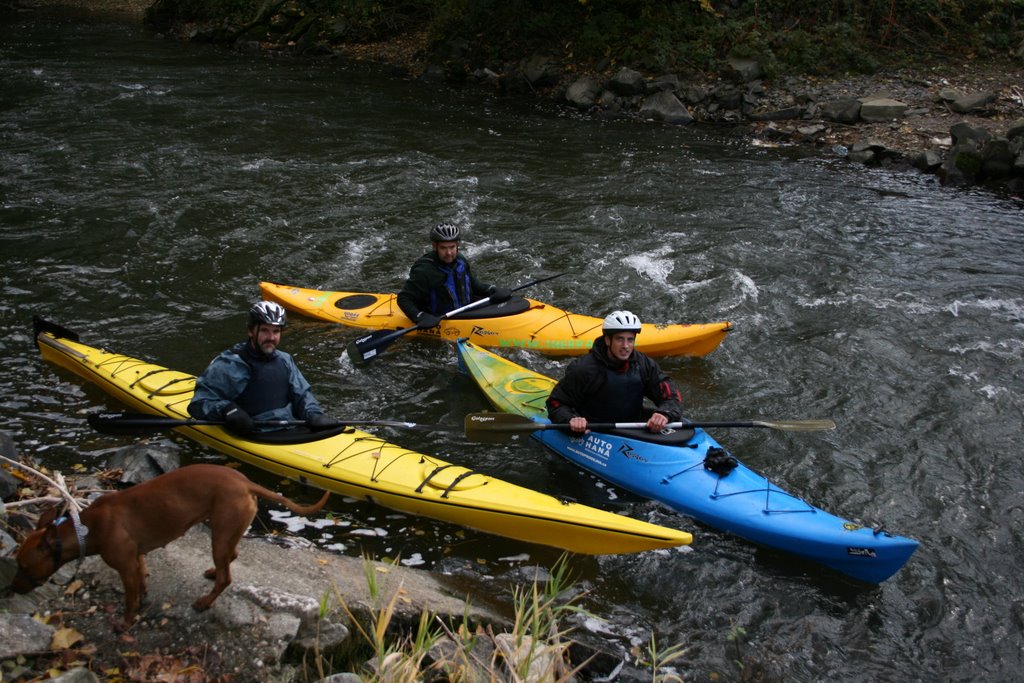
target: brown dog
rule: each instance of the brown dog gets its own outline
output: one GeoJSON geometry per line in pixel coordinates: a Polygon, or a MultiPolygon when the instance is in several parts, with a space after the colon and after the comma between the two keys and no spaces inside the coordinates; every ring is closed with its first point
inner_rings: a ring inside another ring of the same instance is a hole
{"type": "Polygon", "coordinates": [[[26,593],[38,586],[67,562],[97,554],[120,575],[125,591],[123,623],[115,623],[115,628],[123,630],[132,624],[146,589],[146,570],[144,554],[173,542],[198,522],[206,522],[211,530],[214,567],[205,572],[205,577],[216,580],[211,592],[195,601],[193,607],[200,611],[208,609],[223,590],[231,583],[230,564],[237,556],[237,546],[257,511],[256,496],[282,504],[297,515],[313,514],[324,506],[330,494],[326,491],[317,504],[301,506],[276,493],[250,481],[242,473],[224,466],[200,464],[183,467],[127,489],[101,496],[80,513],[81,528],[72,519],[64,518],[54,521],[56,510],[43,515],[36,530],[26,537],[17,554],[18,570],[11,587],[18,593],[26,593]]]}

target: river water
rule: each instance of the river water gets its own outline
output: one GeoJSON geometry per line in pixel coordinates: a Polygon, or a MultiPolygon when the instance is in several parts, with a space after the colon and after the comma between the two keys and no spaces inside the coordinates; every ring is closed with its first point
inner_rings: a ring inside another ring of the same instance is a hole
{"type": "MultiPolygon", "coordinates": [[[[759,148],[696,130],[577,118],[550,107],[393,78],[385,72],[341,63],[316,64],[162,41],[129,21],[22,12],[0,22],[0,239],[3,245],[0,427],[13,435],[22,454],[56,469],[96,465],[127,440],[90,433],[82,413],[117,406],[96,389],[41,362],[31,336],[31,317],[38,313],[79,332],[83,341],[194,373],[244,333],[244,312],[264,279],[325,289],[392,291],[400,285],[434,222],[451,219],[465,229],[464,249],[484,279],[510,286],[559,272],[568,273],[527,293],[566,309],[600,315],[624,307],[653,322],[732,321],[736,330],[707,359],[669,359],[661,363],[682,386],[691,419],[833,418],[839,428],[822,434],[733,430],[716,436],[749,465],[826,510],[920,540],[921,548],[902,570],[880,586],[866,586],[761,549],[599,482],[532,445],[486,446],[412,432],[386,434],[394,441],[532,488],[575,496],[583,502],[695,532],[691,549],[568,560],[588,609],[607,623],[585,625],[618,646],[684,643],[688,650],[675,664],[686,680],[870,681],[1016,679],[1023,664],[1024,594],[1019,577],[1024,523],[1024,373],[1024,217],[1021,204],[978,192],[942,188],[930,178],[759,148]]],[[[332,416],[455,423],[487,404],[457,369],[452,346],[402,340],[372,365],[354,368],[342,353],[352,331],[294,317],[284,339],[332,416]]],[[[339,553],[397,558],[412,566],[492,579],[499,594],[522,565],[551,566],[559,552],[336,498],[331,513],[346,525],[305,534],[339,553]]],[[[518,351],[516,361],[557,377],[566,361],[518,351]]],[[[187,460],[224,461],[204,448],[165,434],[187,460]]],[[[266,474],[243,468],[253,478],[290,490],[266,474]]],[[[283,532],[281,525],[261,517],[263,528],[283,532]]]]}

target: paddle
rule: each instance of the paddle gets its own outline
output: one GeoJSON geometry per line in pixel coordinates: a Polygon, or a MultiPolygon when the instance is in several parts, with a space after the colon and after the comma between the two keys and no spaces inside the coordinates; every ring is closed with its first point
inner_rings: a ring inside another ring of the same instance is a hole
{"type": "MultiPolygon", "coordinates": [[[[466,415],[464,423],[465,436],[472,441],[491,443],[509,442],[516,438],[518,433],[555,429],[560,430],[570,430],[570,425],[563,423],[539,423],[519,415],[505,413],[482,412],[466,415]]],[[[672,422],[665,426],[672,429],[697,428],[765,428],[786,431],[818,431],[835,429],[835,423],[831,420],[819,419],[814,420],[758,421],[696,422],[672,422]]],[[[640,422],[627,422],[625,423],[589,423],[589,429],[645,429],[646,423],[640,422]]]]}
{"type": "MultiPolygon", "coordinates": [[[[225,421],[192,419],[180,419],[129,412],[109,413],[90,414],[87,418],[89,425],[94,429],[102,433],[114,435],[137,435],[186,426],[225,426],[225,421]]],[[[436,431],[456,431],[458,427],[451,426],[422,424],[398,421],[365,419],[367,420],[338,420],[328,427],[367,425],[436,431]]],[[[255,426],[285,427],[306,425],[305,421],[299,420],[254,421],[255,426]]]]}
{"type": "MultiPolygon", "coordinates": [[[[407,328],[396,330],[379,330],[359,338],[350,343],[347,348],[350,357],[356,362],[363,362],[370,361],[385,350],[388,346],[401,337],[419,328],[415,325],[407,328]]],[[[453,317],[459,314],[485,305],[491,302],[491,298],[487,297],[448,312],[441,316],[441,320],[453,317]]],[[[560,273],[555,275],[534,280],[514,288],[509,291],[514,292],[561,276],[566,273],[560,273]]]]}

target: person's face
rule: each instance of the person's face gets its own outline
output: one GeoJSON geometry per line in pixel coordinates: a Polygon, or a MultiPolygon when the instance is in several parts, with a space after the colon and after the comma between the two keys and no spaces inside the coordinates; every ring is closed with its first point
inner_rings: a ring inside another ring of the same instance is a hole
{"type": "Polygon", "coordinates": [[[273,354],[280,342],[282,331],[282,327],[277,325],[270,325],[265,323],[261,323],[250,329],[250,336],[255,346],[267,355],[273,354]]]}
{"type": "Polygon", "coordinates": [[[635,342],[636,334],[632,332],[617,332],[611,335],[605,335],[605,339],[608,350],[608,355],[613,359],[620,361],[626,361],[633,351],[635,342]]]}
{"type": "Polygon", "coordinates": [[[458,242],[452,241],[447,242],[434,242],[434,249],[437,256],[442,263],[449,265],[454,262],[458,253],[458,242]]]}

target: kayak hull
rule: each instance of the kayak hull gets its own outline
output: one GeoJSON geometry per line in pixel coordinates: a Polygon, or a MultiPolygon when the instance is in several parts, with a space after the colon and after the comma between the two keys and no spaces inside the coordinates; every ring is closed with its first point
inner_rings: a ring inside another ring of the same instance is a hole
{"type": "MultiPolygon", "coordinates": [[[[488,307],[496,314],[483,317],[475,310],[445,320],[436,328],[409,332],[414,336],[454,342],[464,337],[483,347],[524,348],[555,356],[571,356],[585,354],[601,334],[602,318],[575,314],[532,299],[524,299],[527,305],[514,307],[526,309],[510,315],[500,315],[501,305],[488,307]]],[[[263,298],[280,304],[289,310],[317,320],[336,323],[364,330],[394,330],[412,327],[414,323],[398,308],[395,294],[323,291],[261,281],[260,287],[263,298]]],[[[644,324],[637,338],[636,348],[653,357],[678,356],[705,356],[718,347],[732,327],[728,322],[697,324],[644,324]]]]}
{"type": "MultiPolygon", "coordinates": [[[[367,432],[351,429],[317,440],[295,443],[269,443],[240,438],[218,426],[181,426],[176,431],[215,450],[256,467],[336,493],[416,515],[426,516],[505,537],[587,554],[616,554],[671,547],[691,543],[691,534],[566,501],[395,445],[367,432]]],[[[126,406],[145,413],[179,419],[188,418],[187,408],[194,390],[195,376],[131,357],[84,345],[75,338],[37,324],[36,342],[44,359],[96,385],[126,406]]]]}
{"type": "MultiPolygon", "coordinates": [[[[741,463],[723,477],[708,470],[702,465],[708,449],[722,446],[703,430],[694,428],[692,437],[682,447],[657,444],[614,434],[591,432],[581,438],[563,430],[548,429],[531,432],[532,437],[559,455],[623,489],[663,503],[702,522],[764,546],[786,551],[829,567],[865,583],[881,583],[907,563],[919,544],[914,540],[871,529],[833,515],[785,491],[741,463]]],[[[458,343],[460,367],[474,379],[494,408],[547,423],[544,403],[556,381],[527,369],[464,340],[458,343]]]]}

